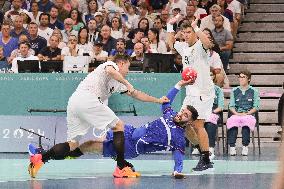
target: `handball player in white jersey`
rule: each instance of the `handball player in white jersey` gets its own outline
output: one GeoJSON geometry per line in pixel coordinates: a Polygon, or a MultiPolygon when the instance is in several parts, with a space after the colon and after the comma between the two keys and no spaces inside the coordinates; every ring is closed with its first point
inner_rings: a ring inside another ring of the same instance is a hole
{"type": "Polygon", "coordinates": [[[204,124],[205,120],[209,117],[211,112],[215,96],[214,85],[210,77],[210,66],[208,62],[209,56],[207,51],[212,45],[212,43],[202,31],[198,28],[197,23],[198,19],[196,19],[191,25],[187,24],[183,24],[181,33],[183,37],[184,42],[174,40],[179,36],[172,37],[172,43],[174,42],[173,46],[180,55],[182,56],[183,68],[190,67],[197,71],[197,78],[193,85],[188,85],[186,88],[186,96],[183,103],[183,106],[190,105],[197,109],[199,115],[198,119],[194,123],[194,128],[198,136],[201,155],[200,161],[194,170],[197,171],[201,171],[214,167],[210,161],[209,156],[209,143],[208,136],[204,128],[204,124]]]}
{"type": "Polygon", "coordinates": [[[31,162],[29,168],[29,172],[32,177],[34,177],[42,165],[44,163],[51,159],[57,160],[66,158],[71,152],[81,154],[83,150],[82,148],[91,148],[92,142],[86,142],[79,147],[79,141],[82,136],[86,134],[91,127],[95,127],[96,129],[105,130],[109,128],[113,130],[114,142],[114,147],[117,153],[116,162],[117,160],[117,166],[113,174],[116,177],[134,177],[139,176],[139,173],[132,171],[128,162],[124,158],[124,124],[105,103],[113,93],[118,92],[126,94],[136,99],[147,102],[152,102],[161,104],[169,101],[167,97],[163,97],[159,99],[148,95],[140,91],[134,89],[133,87],[125,78],[129,70],[130,63],[129,61],[129,57],[124,55],[118,55],[114,57],[113,62],[109,61],[104,63],[99,66],[92,72],[80,83],[76,90],[69,99],[67,107],[67,142],[58,144],[51,148],[50,150],[31,156],[31,162]]]}

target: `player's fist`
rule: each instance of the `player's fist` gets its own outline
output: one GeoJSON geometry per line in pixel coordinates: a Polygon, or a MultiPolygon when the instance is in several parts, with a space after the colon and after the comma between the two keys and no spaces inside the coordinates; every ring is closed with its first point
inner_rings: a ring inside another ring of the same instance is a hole
{"type": "Polygon", "coordinates": [[[172,174],[172,176],[176,179],[185,179],[185,175],[176,171],[175,170],[172,174]]]}
{"type": "Polygon", "coordinates": [[[169,102],[169,99],[165,96],[164,96],[160,98],[158,102],[159,103],[161,104],[169,102]]]}
{"type": "Polygon", "coordinates": [[[191,85],[195,82],[191,80],[186,81],[184,80],[180,80],[177,84],[181,87],[183,87],[187,85],[191,85]]]}

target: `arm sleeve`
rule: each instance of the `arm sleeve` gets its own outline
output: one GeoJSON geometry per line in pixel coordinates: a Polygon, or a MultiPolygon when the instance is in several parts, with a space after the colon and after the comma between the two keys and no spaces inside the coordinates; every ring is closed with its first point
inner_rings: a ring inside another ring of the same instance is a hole
{"type": "Polygon", "coordinates": [[[258,110],[259,110],[260,100],[260,98],[259,93],[257,89],[254,89],[254,99],[253,108],[254,108],[258,110]]]}
{"type": "Polygon", "coordinates": [[[180,87],[176,85],[175,87],[174,87],[168,92],[167,97],[170,101],[166,103],[162,104],[161,108],[163,113],[167,108],[171,107],[171,105],[173,101],[180,89],[180,87]]]}
{"type": "Polygon", "coordinates": [[[172,152],[175,164],[174,167],[174,171],[178,171],[176,172],[181,173],[183,169],[183,165],[184,155],[180,150],[175,150],[172,152]]]}

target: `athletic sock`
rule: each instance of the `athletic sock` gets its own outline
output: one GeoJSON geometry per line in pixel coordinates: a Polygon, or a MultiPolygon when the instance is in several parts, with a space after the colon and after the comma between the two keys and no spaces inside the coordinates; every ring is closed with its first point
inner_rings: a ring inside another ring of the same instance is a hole
{"type": "Polygon", "coordinates": [[[81,148],[77,148],[74,150],[69,152],[68,155],[68,156],[73,157],[79,157],[83,155],[83,154],[80,149],[81,148]]]}
{"type": "Polygon", "coordinates": [[[195,145],[192,147],[198,149],[198,150],[201,155],[201,149],[199,145],[200,144],[195,145]]]}
{"type": "Polygon", "coordinates": [[[64,158],[67,157],[70,151],[70,147],[68,142],[66,142],[64,143],[56,144],[56,145],[51,148],[51,149],[47,151],[42,154],[42,161],[45,162],[46,162],[51,159],[58,160],[66,159],[64,158]]]}
{"type": "Polygon", "coordinates": [[[209,151],[204,151],[202,152],[201,153],[201,157],[206,164],[210,163],[210,157],[209,159],[210,154],[209,151]]]}
{"type": "Polygon", "coordinates": [[[122,131],[117,131],[119,132],[114,132],[113,135],[113,142],[115,150],[117,154],[116,160],[117,162],[117,166],[121,169],[125,167],[126,165],[125,166],[124,155],[124,132],[122,131]]]}

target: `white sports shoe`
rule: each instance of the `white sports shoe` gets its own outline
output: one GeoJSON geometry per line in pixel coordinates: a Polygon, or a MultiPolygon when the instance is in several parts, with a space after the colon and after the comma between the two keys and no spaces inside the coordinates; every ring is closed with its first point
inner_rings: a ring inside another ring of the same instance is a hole
{"type": "Polygon", "coordinates": [[[232,156],[236,156],[237,152],[236,154],[236,148],[234,147],[230,147],[230,155],[232,156]]]}
{"type": "Polygon", "coordinates": [[[247,156],[248,154],[248,146],[243,146],[242,149],[242,153],[240,153],[244,156],[247,156]]]}
{"type": "Polygon", "coordinates": [[[192,155],[199,155],[200,153],[198,149],[197,148],[193,148],[192,155]]]}
{"type": "Polygon", "coordinates": [[[215,157],[214,150],[214,148],[213,147],[209,147],[209,151],[210,155],[209,158],[211,162],[215,157]]]}

